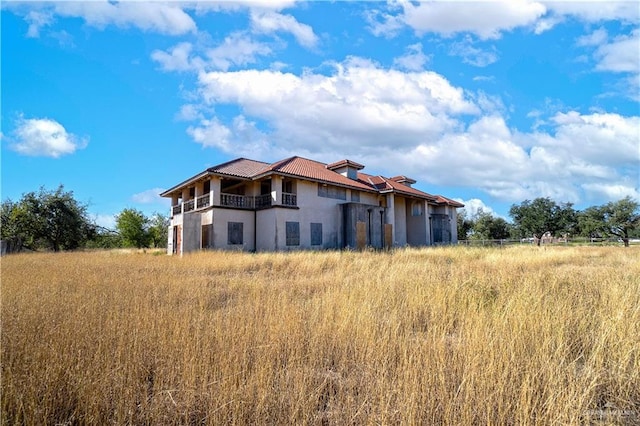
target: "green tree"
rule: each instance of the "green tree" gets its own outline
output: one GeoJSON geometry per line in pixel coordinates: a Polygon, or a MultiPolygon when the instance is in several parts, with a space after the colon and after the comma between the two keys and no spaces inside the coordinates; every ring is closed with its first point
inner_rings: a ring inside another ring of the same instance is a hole
{"type": "Polygon", "coordinates": [[[571,203],[558,204],[554,201],[548,198],[536,198],[534,201],[526,200],[519,204],[512,205],[510,209],[509,214],[513,219],[515,225],[519,231],[521,238],[531,236],[535,237],[539,246],[542,236],[547,232],[556,235],[560,233],[571,233],[576,229],[577,225],[576,213],[571,203]]]}
{"type": "Polygon", "coordinates": [[[154,247],[159,248],[166,248],[168,241],[168,227],[170,222],[168,217],[159,213],[154,213],[151,217],[149,221],[149,233],[151,242],[154,247]]]}
{"type": "Polygon", "coordinates": [[[629,239],[640,227],[640,204],[628,196],[618,201],[599,206],[589,207],[579,214],[579,222],[582,233],[589,236],[614,236],[622,239],[625,246],[629,246],[629,239]]]}
{"type": "Polygon", "coordinates": [[[473,223],[473,228],[472,239],[493,240],[497,240],[509,238],[510,234],[510,226],[508,222],[502,218],[496,217],[489,213],[485,213],[482,209],[479,209],[475,216],[473,223]]]}
{"type": "Polygon", "coordinates": [[[149,220],[141,211],[130,208],[126,208],[116,218],[116,227],[122,239],[123,244],[128,247],[136,247],[138,248],[149,247],[150,240],[149,227],[149,220]]]}
{"type": "Polygon", "coordinates": [[[42,248],[53,249],[54,251],[67,250],[78,248],[95,234],[95,227],[88,217],[86,205],[80,204],[74,197],[72,191],[65,191],[62,184],[56,190],[52,191],[47,190],[42,186],[38,192],[31,192],[24,194],[21,200],[17,203],[7,200],[2,203],[2,238],[19,242],[22,246],[34,250],[42,248]]]}
{"type": "Polygon", "coordinates": [[[469,235],[473,228],[473,222],[469,217],[468,219],[467,213],[465,209],[460,209],[457,213],[457,231],[458,239],[462,240],[466,240],[469,236],[469,235]]]}

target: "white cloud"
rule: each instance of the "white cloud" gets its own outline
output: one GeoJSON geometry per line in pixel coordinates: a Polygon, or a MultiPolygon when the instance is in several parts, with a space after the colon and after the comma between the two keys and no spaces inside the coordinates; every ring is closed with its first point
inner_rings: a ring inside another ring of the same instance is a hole
{"type": "Polygon", "coordinates": [[[284,32],[291,33],[302,46],[309,48],[313,47],[318,43],[318,38],[315,34],[310,26],[299,22],[292,15],[286,15],[272,11],[257,10],[253,9],[250,15],[252,28],[254,32],[268,34],[279,32],[284,32]]]}
{"type": "Polygon", "coordinates": [[[221,44],[214,48],[207,50],[206,55],[208,58],[208,63],[215,69],[227,70],[233,66],[242,66],[256,62],[258,56],[265,56],[271,54],[271,50],[266,44],[257,42],[251,39],[247,35],[240,33],[234,33],[224,39],[221,44]]]}
{"type": "Polygon", "coordinates": [[[40,28],[50,25],[53,21],[53,17],[50,12],[44,11],[32,10],[26,14],[25,19],[29,24],[27,33],[27,37],[35,38],[39,37],[40,33],[40,28]]]}
{"type": "Polygon", "coordinates": [[[626,1],[628,0],[616,1],[588,0],[576,1],[568,1],[543,1],[546,7],[555,14],[565,16],[572,16],[586,22],[598,22],[612,20],[620,20],[630,22],[638,22],[640,19],[640,9],[636,1],[626,1]]]}
{"type": "Polygon", "coordinates": [[[423,69],[425,65],[430,59],[430,58],[422,52],[422,43],[417,43],[412,45],[407,46],[406,53],[402,56],[394,59],[394,64],[404,69],[411,71],[419,71],[423,69]]]}
{"type": "Polygon", "coordinates": [[[600,46],[594,54],[598,61],[596,70],[616,72],[632,72],[636,73],[640,72],[640,29],[635,29],[629,36],[620,36],[616,38],[611,42],[600,46]]]}
{"type": "Polygon", "coordinates": [[[485,67],[497,61],[498,57],[494,47],[489,50],[484,50],[473,46],[473,41],[470,36],[465,36],[462,41],[451,43],[449,51],[449,55],[458,56],[462,58],[464,62],[477,67],[485,67]]]}
{"type": "MultiPolygon", "coordinates": [[[[68,1],[59,2],[27,3],[30,9],[26,14],[25,18],[29,23],[28,36],[37,36],[41,28],[51,25],[54,16],[71,17],[83,19],[87,25],[101,29],[111,25],[123,28],[134,27],[147,31],[173,35],[185,34],[196,30],[196,25],[192,18],[183,9],[180,3],[139,2],[135,1],[114,3],[109,1],[86,1],[82,2],[68,1]]],[[[19,11],[24,9],[24,5],[17,3],[13,6],[9,1],[9,7],[19,11]]]]}
{"type": "Polygon", "coordinates": [[[603,28],[599,28],[594,31],[590,34],[582,36],[577,39],[577,46],[599,46],[606,42],[608,38],[607,31],[603,28]]]}
{"type": "Polygon", "coordinates": [[[472,217],[476,215],[480,211],[494,215],[495,215],[495,211],[491,207],[487,205],[481,200],[477,198],[473,198],[468,200],[464,200],[459,198],[454,199],[464,204],[465,206],[464,208],[468,215],[468,217],[472,217]]]}
{"type": "Polygon", "coordinates": [[[160,64],[163,71],[186,71],[199,72],[213,69],[226,70],[234,66],[244,66],[257,61],[257,57],[271,54],[271,49],[268,45],[254,41],[248,35],[237,32],[226,37],[218,46],[204,50],[201,55],[194,53],[194,46],[188,42],[183,42],[171,47],[168,51],[154,50],[151,55],[152,59],[160,64]]]}
{"type": "Polygon", "coordinates": [[[151,55],[151,58],[155,61],[159,63],[164,71],[192,71],[202,69],[203,63],[201,59],[197,58],[192,58],[191,55],[193,48],[192,44],[187,42],[183,42],[174,46],[167,52],[159,50],[154,50],[151,55]]]}
{"type": "Polygon", "coordinates": [[[25,119],[21,117],[16,123],[16,127],[13,133],[14,139],[11,148],[21,154],[31,156],[42,156],[56,158],[73,153],[78,149],[84,148],[88,142],[88,138],[80,138],[70,133],[58,122],[47,118],[37,119],[25,119]]]}
{"type": "Polygon", "coordinates": [[[591,199],[598,200],[599,203],[610,201],[616,201],[628,196],[636,200],[640,200],[639,182],[635,182],[636,186],[631,186],[634,184],[630,182],[626,184],[610,183],[588,183],[581,186],[592,195],[591,199]]]}
{"type": "Polygon", "coordinates": [[[456,125],[451,116],[462,114],[477,114],[479,109],[466,98],[462,90],[451,85],[445,78],[433,72],[405,73],[380,68],[364,59],[352,58],[344,63],[335,64],[335,72],[331,75],[304,73],[300,76],[269,70],[246,70],[234,72],[213,72],[200,74],[201,95],[207,104],[238,104],[245,114],[268,122],[275,133],[274,137],[294,150],[319,147],[329,150],[335,148],[344,149],[351,145],[357,151],[366,152],[370,148],[381,144],[394,146],[400,149],[426,137],[434,137],[456,125]]]}
{"type": "Polygon", "coordinates": [[[539,2],[524,0],[509,0],[507,1],[477,2],[431,2],[414,4],[410,2],[403,3],[403,11],[402,20],[419,33],[433,32],[446,36],[467,32],[475,34],[482,39],[496,39],[501,37],[501,33],[519,27],[532,25],[547,12],[545,6],[539,2]]]}
{"type": "Polygon", "coordinates": [[[232,133],[230,129],[219,121],[215,116],[214,118],[201,120],[199,126],[190,126],[187,130],[187,132],[196,142],[201,144],[205,147],[215,147],[227,152],[231,151],[231,141],[232,133]]]}
{"type": "Polygon", "coordinates": [[[147,204],[163,202],[167,200],[163,198],[158,195],[165,190],[162,188],[152,188],[132,195],[131,200],[137,203],[147,204]]]}
{"type": "Polygon", "coordinates": [[[198,105],[192,104],[185,104],[181,106],[180,111],[176,114],[175,119],[179,121],[193,121],[199,119],[203,119],[204,117],[198,105]]]}
{"type": "Polygon", "coordinates": [[[447,37],[463,33],[473,34],[483,40],[500,38],[504,32],[512,31],[517,28],[529,28],[536,34],[542,34],[570,17],[588,23],[594,23],[615,20],[631,23],[640,23],[640,9],[635,1],[604,1],[600,0],[568,1],[503,0],[497,1],[437,1],[413,2],[400,0],[387,2],[385,10],[369,10],[365,15],[370,30],[374,35],[391,37],[396,35],[403,26],[408,26],[420,34],[432,33],[447,37]]]}
{"type": "Polygon", "coordinates": [[[189,129],[190,136],[205,146],[213,146],[228,152],[262,158],[273,158],[275,152],[304,155],[326,161],[347,157],[355,159],[378,173],[399,173],[396,164],[403,164],[401,172],[414,177],[423,184],[455,185],[479,188],[496,199],[512,201],[548,196],[558,200],[576,202],[600,188],[597,184],[628,186],[630,171],[640,168],[639,138],[640,117],[601,112],[588,114],[572,111],[558,113],[544,120],[546,131],[523,133],[510,129],[504,118],[505,108],[500,99],[480,92],[467,93],[453,86],[442,76],[433,72],[404,72],[385,68],[357,57],[334,65],[334,72],[327,75],[306,71],[301,76],[270,70],[248,70],[233,72],[212,72],[199,74],[200,93],[204,105],[211,107],[228,104],[236,106],[243,112],[230,125],[216,118],[206,119],[189,129]],[[469,115],[478,117],[468,125],[463,124],[469,115]]]}

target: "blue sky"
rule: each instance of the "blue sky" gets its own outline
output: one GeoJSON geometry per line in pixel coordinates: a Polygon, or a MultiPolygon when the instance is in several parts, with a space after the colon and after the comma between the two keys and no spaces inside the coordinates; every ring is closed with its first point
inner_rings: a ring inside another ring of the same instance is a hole
{"type": "Polygon", "coordinates": [[[346,158],[365,164],[364,172],[389,176],[403,174],[417,180],[416,188],[464,201],[472,212],[480,207],[506,217],[511,204],[545,196],[583,208],[630,196],[640,200],[640,11],[639,2],[554,2],[521,0],[482,2],[341,2],[255,1],[242,2],[220,1],[194,2],[3,2],[1,14],[1,111],[2,199],[19,199],[24,192],[63,185],[88,207],[100,224],[113,226],[113,215],[128,207],[168,213],[169,201],[159,198],[157,193],[211,166],[240,156],[270,162],[294,155],[330,162],[346,158]]]}

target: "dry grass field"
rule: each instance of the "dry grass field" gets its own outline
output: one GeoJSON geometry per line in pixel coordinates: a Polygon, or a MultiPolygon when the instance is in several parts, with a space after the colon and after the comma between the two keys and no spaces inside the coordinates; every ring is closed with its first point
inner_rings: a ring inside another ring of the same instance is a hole
{"type": "Polygon", "coordinates": [[[175,257],[116,252],[11,255],[2,259],[1,318],[2,424],[225,424],[512,424],[640,424],[640,247],[526,247],[497,249],[459,247],[399,250],[391,252],[309,252],[258,254],[211,252],[175,257]]]}

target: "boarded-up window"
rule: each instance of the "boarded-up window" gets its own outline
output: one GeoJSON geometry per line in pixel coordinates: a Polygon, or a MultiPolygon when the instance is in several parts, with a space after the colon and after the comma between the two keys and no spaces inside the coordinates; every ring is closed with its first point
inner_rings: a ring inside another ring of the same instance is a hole
{"type": "Polygon", "coordinates": [[[311,245],[322,245],[322,223],[311,223],[311,229],[310,227],[311,235],[311,245]]]}
{"type": "Polygon", "coordinates": [[[211,235],[210,230],[211,232],[212,225],[208,224],[210,225],[202,225],[201,231],[201,247],[202,249],[206,249],[210,248],[210,241],[211,235]]]}
{"type": "Polygon", "coordinates": [[[300,245],[300,231],[299,222],[286,222],[286,246],[296,246],[300,245]]]}
{"type": "Polygon", "coordinates": [[[356,202],[360,202],[360,192],[355,190],[351,190],[351,201],[356,202]]]}
{"type": "Polygon", "coordinates": [[[238,245],[243,244],[243,222],[228,222],[228,245],[238,245]]]}
{"type": "Polygon", "coordinates": [[[340,199],[341,200],[346,200],[346,189],[325,184],[318,183],[318,196],[328,198],[340,199]]]}

